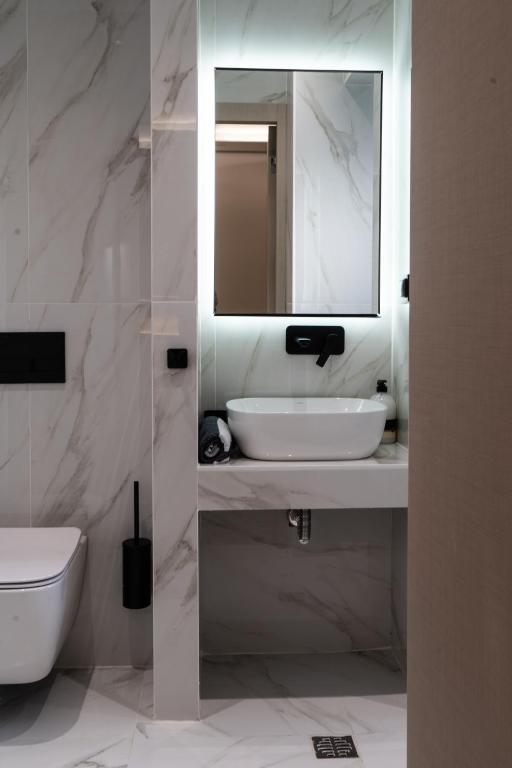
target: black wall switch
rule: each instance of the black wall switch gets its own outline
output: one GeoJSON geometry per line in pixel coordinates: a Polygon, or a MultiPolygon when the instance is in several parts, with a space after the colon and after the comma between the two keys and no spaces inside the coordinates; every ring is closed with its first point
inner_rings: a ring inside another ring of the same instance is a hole
{"type": "Polygon", "coordinates": [[[188,350],[185,348],[171,348],[167,350],[167,367],[170,369],[184,369],[188,367],[188,350]]]}
{"type": "Polygon", "coordinates": [[[402,298],[408,301],[410,300],[410,277],[408,274],[401,282],[401,298],[402,298]]]}

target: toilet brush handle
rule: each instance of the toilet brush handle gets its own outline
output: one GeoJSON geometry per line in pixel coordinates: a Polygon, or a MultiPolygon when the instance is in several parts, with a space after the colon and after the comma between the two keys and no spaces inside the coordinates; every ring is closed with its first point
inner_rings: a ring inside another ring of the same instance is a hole
{"type": "Polygon", "coordinates": [[[139,482],[134,480],[134,539],[137,540],[139,539],[139,482]]]}

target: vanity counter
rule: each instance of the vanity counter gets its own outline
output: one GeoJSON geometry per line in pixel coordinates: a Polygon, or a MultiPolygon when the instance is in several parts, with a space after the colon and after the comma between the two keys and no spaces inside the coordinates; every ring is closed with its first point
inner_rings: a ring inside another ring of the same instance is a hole
{"type": "Polygon", "coordinates": [[[404,508],[408,506],[408,450],[401,445],[380,446],[371,458],[351,461],[260,461],[242,458],[236,459],[225,465],[200,465],[198,471],[198,502],[199,510],[313,509],[404,508]]]}

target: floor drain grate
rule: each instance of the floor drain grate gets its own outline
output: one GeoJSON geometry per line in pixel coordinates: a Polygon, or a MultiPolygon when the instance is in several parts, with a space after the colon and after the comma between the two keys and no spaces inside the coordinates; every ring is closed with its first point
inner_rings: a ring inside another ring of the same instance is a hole
{"type": "Polygon", "coordinates": [[[318,759],[347,758],[357,758],[358,754],[353,740],[351,736],[333,737],[323,736],[325,737],[312,737],[315,754],[318,759]]]}

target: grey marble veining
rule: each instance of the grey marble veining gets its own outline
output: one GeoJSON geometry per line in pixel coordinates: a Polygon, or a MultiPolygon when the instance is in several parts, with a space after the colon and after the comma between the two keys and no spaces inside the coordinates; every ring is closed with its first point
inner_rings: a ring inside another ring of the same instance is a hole
{"type": "Polygon", "coordinates": [[[191,302],[153,304],[153,378],[154,424],[153,445],[154,575],[154,654],[155,676],[155,715],[168,719],[194,719],[198,717],[199,655],[198,595],[197,504],[197,427],[195,342],[196,332],[196,305],[191,302]],[[182,370],[169,371],[166,366],[166,349],[175,345],[189,348],[189,368],[182,370]]]}
{"type": "Polygon", "coordinates": [[[394,509],[392,513],[392,554],[391,577],[391,599],[392,633],[393,646],[397,653],[403,668],[406,669],[407,627],[407,509],[394,509]]]}
{"type": "Polygon", "coordinates": [[[196,4],[191,0],[151,0],[151,47],[152,69],[151,101],[152,129],[152,198],[153,214],[152,245],[153,259],[152,296],[158,300],[195,300],[197,288],[196,254],[197,248],[197,136],[197,85],[196,4]]]}
{"type": "MultiPolygon", "coordinates": [[[[207,128],[213,121],[214,87],[212,67],[308,69],[384,70],[385,95],[392,77],[393,5],[389,1],[341,2],[322,1],[314,4],[301,0],[276,4],[263,0],[219,0],[214,4],[206,0],[201,3],[202,20],[199,83],[200,102],[199,175],[199,232],[201,348],[201,408],[224,408],[227,400],[234,397],[270,395],[349,395],[367,397],[374,393],[377,377],[392,380],[392,311],[390,297],[392,266],[392,165],[390,152],[383,157],[382,259],[381,317],[377,319],[341,318],[346,334],[346,353],[330,360],[324,369],[319,369],[309,357],[295,358],[285,355],[284,337],[289,318],[213,318],[212,313],[213,277],[211,270],[212,254],[213,201],[207,197],[208,184],[212,184],[213,168],[208,158],[212,140],[207,128]]],[[[298,506],[322,506],[336,508],[344,505],[339,493],[330,485],[327,473],[318,483],[295,467],[283,489],[283,478],[266,466],[256,471],[242,462],[214,475],[215,468],[199,468],[199,503],[201,509],[237,509],[240,528],[248,514],[257,514],[257,510],[298,506]]],[[[213,619],[210,627],[217,642],[226,649],[232,643],[249,648],[266,640],[262,620],[233,628],[231,624],[213,619]]],[[[292,604],[294,611],[309,611],[310,620],[328,623],[317,602],[292,604]]],[[[383,144],[391,143],[391,102],[384,95],[383,144]]],[[[379,457],[393,492],[396,488],[392,453],[379,457]]],[[[396,470],[403,474],[399,507],[407,501],[406,462],[396,470]]],[[[260,573],[256,580],[266,596],[269,586],[260,573]]],[[[391,632],[391,596],[388,592],[387,609],[391,632]]],[[[381,488],[368,506],[383,498],[381,488]]],[[[396,506],[397,496],[388,495],[390,506],[396,506]]],[[[230,564],[238,562],[234,554],[226,555],[230,564]]],[[[386,765],[384,751],[378,755],[382,765],[386,765]]],[[[237,590],[250,589],[235,582],[237,590]]],[[[401,763],[391,758],[393,767],[401,763]]],[[[375,218],[367,220],[375,227],[375,218]]]]}
{"type": "MultiPolygon", "coordinates": [[[[357,55],[357,48],[378,50],[379,45],[375,38],[384,31],[392,13],[392,0],[322,0],[312,3],[307,0],[294,0],[277,4],[271,0],[217,0],[217,34],[216,38],[217,54],[222,62],[236,58],[242,62],[265,66],[263,62],[270,58],[269,66],[274,67],[277,60],[284,64],[284,68],[290,68],[290,53],[309,65],[315,63],[319,65],[335,56],[338,62],[345,61],[351,56],[357,55]]],[[[294,61],[291,68],[297,67],[294,61]]]]}
{"type": "Polygon", "coordinates": [[[26,29],[26,0],[5,0],[0,9],[0,230],[0,302],[23,301],[28,300],[27,267],[28,263],[27,234],[28,189],[27,184],[27,52],[26,29]]]}
{"type": "Polygon", "coordinates": [[[33,765],[43,768],[119,768],[128,765],[136,722],[143,719],[139,714],[138,709],[144,672],[128,669],[102,669],[91,671],[84,670],[65,673],[54,673],[43,681],[29,686],[0,687],[0,722],[1,759],[14,768],[26,768],[33,765]]]}
{"type": "Polygon", "coordinates": [[[296,529],[289,527],[285,510],[246,512],[210,512],[201,514],[201,597],[201,649],[203,654],[267,653],[321,653],[389,647],[391,643],[391,511],[377,510],[315,511],[312,517],[312,540],[309,546],[299,545],[296,529]],[[225,584],[230,584],[228,599],[225,584]]]}
{"type": "Polygon", "coordinates": [[[5,0],[0,5],[0,322],[1,330],[58,330],[66,332],[67,380],[64,385],[13,385],[0,387],[0,520],[3,525],[79,525],[89,536],[88,565],[78,618],[58,663],[65,665],[150,663],[151,657],[151,610],[130,614],[121,607],[120,572],[120,542],[131,533],[132,480],[141,481],[143,531],[151,532],[151,422],[150,253],[150,155],[139,148],[138,134],[149,121],[150,66],[149,49],[149,0],[114,0],[107,2],[52,0],[5,0]]]}
{"type": "Polygon", "coordinates": [[[352,734],[362,759],[347,763],[368,768],[405,768],[405,699],[403,678],[390,657],[352,654],[308,655],[206,658],[203,664],[203,684],[202,721],[198,723],[142,723],[137,727],[129,768],[139,768],[149,761],[157,768],[174,764],[195,767],[220,766],[224,768],[245,765],[261,768],[279,765],[312,768],[318,763],[312,750],[311,735],[352,734]]]}
{"type": "MultiPolygon", "coordinates": [[[[394,230],[395,278],[397,283],[408,275],[410,268],[410,178],[411,94],[411,4],[406,0],[395,0],[394,64],[393,79],[394,101],[394,170],[395,202],[393,215],[395,223],[394,230]]],[[[393,354],[394,388],[398,412],[398,431],[399,439],[404,445],[408,445],[409,418],[409,304],[396,296],[393,308],[393,354]]],[[[411,283],[411,291],[415,288],[411,283]]]]}
{"type": "Polygon", "coordinates": [[[108,3],[95,3],[88,0],[66,3],[61,0],[28,0],[28,53],[30,181],[30,284],[32,301],[45,302],[74,301],[135,301],[149,298],[149,249],[143,238],[147,223],[149,157],[147,151],[139,149],[138,134],[147,117],[149,90],[149,0],[114,0],[108,3]]]}
{"type": "MultiPolygon", "coordinates": [[[[330,708],[327,703],[329,698],[336,697],[393,696],[397,697],[397,704],[405,690],[405,677],[391,650],[379,650],[354,653],[335,653],[313,654],[309,653],[205,656],[202,661],[202,678],[201,695],[203,716],[210,716],[219,712],[221,701],[263,699],[267,706],[272,706],[272,700],[287,698],[290,709],[295,705],[297,710],[293,719],[285,717],[285,727],[299,733],[318,726],[322,734],[333,733],[327,720],[307,723],[299,721],[301,715],[307,717],[308,703],[300,713],[301,700],[311,698],[319,700],[318,715],[324,707],[324,715],[336,720],[335,712],[339,707],[339,701],[330,708]]],[[[369,722],[362,722],[355,717],[347,726],[349,733],[368,733],[373,731],[376,724],[369,722]]]]}
{"type": "MultiPolygon", "coordinates": [[[[213,118],[214,92],[213,67],[384,70],[385,83],[390,81],[392,63],[393,9],[390,0],[339,1],[325,0],[312,4],[306,0],[275,3],[268,0],[217,0],[214,9],[209,1],[201,2],[202,26],[199,87],[200,91],[199,156],[200,263],[201,371],[201,408],[224,407],[227,400],[233,397],[257,395],[358,395],[366,397],[374,393],[377,378],[391,378],[391,312],[388,289],[391,272],[391,179],[390,156],[383,157],[382,317],[375,319],[342,318],[340,322],[345,327],[347,348],[344,356],[330,360],[324,369],[319,369],[309,357],[288,357],[284,349],[284,332],[289,321],[285,318],[214,318],[212,314],[213,278],[211,267],[213,263],[213,202],[206,191],[213,182],[214,170],[206,152],[212,151],[212,139],[208,127],[213,118]]],[[[388,141],[390,102],[384,101],[384,141],[388,141]]]]}
{"type": "MultiPolygon", "coordinates": [[[[0,385],[0,526],[30,526],[30,435],[29,386],[25,384],[16,385],[0,385]]],[[[0,331],[28,330],[29,322],[29,308],[27,304],[0,302],[0,331]]]]}
{"type": "Polygon", "coordinates": [[[224,465],[200,465],[199,470],[199,489],[198,502],[200,510],[247,510],[299,508],[322,509],[381,508],[406,507],[408,502],[408,451],[398,444],[379,447],[374,456],[356,461],[275,462],[237,458],[224,465]]]}
{"type": "Polygon", "coordinates": [[[299,768],[313,768],[317,763],[311,747],[311,735],[352,734],[366,768],[405,768],[405,699],[402,680],[391,659],[383,655],[330,654],[324,655],[207,659],[203,666],[203,687],[208,698],[202,702],[202,721],[191,723],[149,721],[144,714],[144,688],[149,673],[124,669],[81,670],[53,674],[45,680],[30,686],[0,687],[0,757],[11,768],[127,768],[184,766],[188,768],[289,765],[299,768]]]}
{"type": "Polygon", "coordinates": [[[122,608],[120,588],[121,560],[120,542],[131,534],[132,482],[137,478],[141,484],[144,533],[150,533],[151,484],[150,360],[149,307],[143,304],[108,305],[82,304],[32,305],[30,327],[34,330],[65,330],[67,338],[67,382],[63,385],[31,385],[31,520],[33,525],[77,525],[89,536],[88,563],[79,614],[60,662],[69,665],[148,663],[151,657],[151,610],[129,613],[122,608]]]}
{"type": "Polygon", "coordinates": [[[197,8],[194,0],[151,0],[152,239],[153,437],[154,615],[155,716],[172,719],[195,719],[199,716],[198,619],[197,474],[197,263],[197,8]],[[188,369],[168,370],[165,351],[171,347],[186,347],[189,355],[188,369]]]}
{"type": "Polygon", "coordinates": [[[378,249],[374,252],[373,212],[375,183],[379,187],[378,158],[374,157],[374,132],[380,133],[380,116],[373,111],[373,92],[378,85],[374,78],[367,77],[363,86],[352,84],[346,73],[325,73],[296,72],[293,79],[295,132],[293,145],[294,159],[294,248],[293,311],[308,314],[374,314],[378,303],[373,283],[373,261],[378,258],[378,249]],[[369,109],[361,96],[361,88],[371,95],[369,109]]]}
{"type": "Polygon", "coordinates": [[[337,395],[367,397],[374,393],[377,378],[391,378],[391,317],[387,314],[377,320],[357,318],[344,318],[340,321],[346,331],[346,346],[344,355],[331,358],[324,368],[317,367],[309,356],[288,356],[285,351],[285,330],[291,318],[239,318],[221,317],[215,318],[216,345],[216,408],[223,408],[229,399],[238,397],[291,395],[296,396],[333,396],[337,395]]]}
{"type": "Polygon", "coordinates": [[[286,103],[289,97],[288,90],[288,75],[287,71],[219,70],[215,74],[215,97],[216,103],[247,103],[251,104],[258,103],[286,103]]]}

